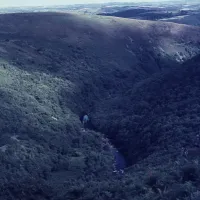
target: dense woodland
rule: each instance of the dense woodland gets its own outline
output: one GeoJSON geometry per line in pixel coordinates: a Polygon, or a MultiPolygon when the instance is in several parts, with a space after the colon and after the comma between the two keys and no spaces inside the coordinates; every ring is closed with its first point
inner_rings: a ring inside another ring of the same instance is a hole
{"type": "Polygon", "coordinates": [[[199,166],[199,120],[200,72],[199,59],[200,28],[168,23],[142,22],[134,20],[110,18],[97,16],[93,18],[68,14],[42,13],[32,14],[13,14],[0,16],[0,151],[0,200],[67,200],[133,200],[165,200],[186,199],[198,200],[199,196],[200,175],[199,166]],[[113,173],[114,156],[112,150],[114,144],[124,156],[128,164],[124,174],[113,173]],[[79,118],[82,111],[87,111],[91,120],[89,128],[85,132],[79,118]],[[171,49],[163,42],[171,41],[173,45],[171,49]],[[187,34],[192,32],[192,37],[187,34]]]}

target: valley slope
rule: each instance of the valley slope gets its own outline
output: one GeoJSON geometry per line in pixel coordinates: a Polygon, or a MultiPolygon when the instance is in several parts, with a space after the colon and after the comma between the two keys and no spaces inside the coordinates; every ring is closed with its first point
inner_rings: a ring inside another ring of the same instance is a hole
{"type": "MultiPolygon", "coordinates": [[[[164,133],[159,137],[160,131],[164,128],[161,124],[169,115],[160,117],[162,107],[170,109],[163,99],[171,98],[172,105],[174,100],[174,93],[169,97],[167,96],[173,83],[177,85],[175,76],[170,82],[166,74],[173,70],[182,70],[182,64],[200,53],[200,28],[172,23],[152,22],[118,18],[55,13],[28,13],[26,14],[10,14],[0,15],[0,117],[0,131],[1,143],[0,147],[1,169],[0,180],[1,186],[1,199],[88,199],[129,199],[133,197],[142,199],[151,194],[151,184],[147,189],[142,185],[147,172],[139,162],[148,162],[148,156],[154,156],[156,151],[162,154],[163,148],[158,145],[158,139],[163,145],[164,136],[169,135],[169,140],[164,147],[170,150],[166,156],[170,156],[171,148],[178,144],[176,140],[182,134],[164,133]],[[136,173],[135,168],[131,168],[125,177],[118,180],[118,176],[112,174],[113,156],[106,138],[109,137],[114,144],[123,152],[130,165],[138,162],[140,166],[140,172],[136,173]],[[93,130],[83,131],[78,117],[83,110],[89,112],[93,125],[93,130]],[[164,77],[165,82],[157,82],[157,77],[164,77]],[[145,125],[155,119],[152,128],[145,125]],[[139,180],[141,181],[141,185],[134,184],[139,180]],[[137,193],[140,186],[141,193],[137,193]],[[172,135],[176,136],[174,140],[172,135]]],[[[181,79],[187,75],[184,71],[180,73],[181,79]]],[[[161,167],[160,162],[155,161],[154,165],[161,167]]],[[[154,196],[159,195],[156,191],[154,196]]],[[[170,129],[171,124],[166,129],[170,129]]],[[[182,143],[177,149],[181,148],[182,143]]]]}

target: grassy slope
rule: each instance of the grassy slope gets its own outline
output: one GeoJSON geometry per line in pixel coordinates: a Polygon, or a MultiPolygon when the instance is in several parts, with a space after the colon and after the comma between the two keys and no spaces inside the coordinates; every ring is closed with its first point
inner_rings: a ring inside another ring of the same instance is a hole
{"type": "MultiPolygon", "coordinates": [[[[105,99],[117,97],[128,92],[133,87],[135,83],[163,69],[167,69],[176,65],[182,55],[186,61],[199,52],[200,33],[198,28],[167,23],[166,24],[123,19],[82,16],[67,14],[44,13],[36,14],[13,14],[0,16],[0,93],[1,97],[0,108],[1,115],[0,119],[1,147],[0,155],[1,161],[1,199],[56,199],[121,199],[139,195],[137,187],[133,183],[139,180],[140,176],[126,177],[121,181],[112,176],[112,157],[110,151],[101,147],[106,146],[103,137],[99,133],[91,132],[82,133],[78,115],[83,109],[94,111],[101,107],[100,101],[106,103],[105,99]]],[[[105,110],[104,115],[99,117],[99,124],[110,122],[110,118],[107,119],[107,110],[105,110]]],[[[101,109],[106,109],[108,104],[102,105],[101,109]]],[[[102,112],[96,113],[95,120],[102,112]]],[[[115,113],[115,107],[111,113],[115,113]]]]}

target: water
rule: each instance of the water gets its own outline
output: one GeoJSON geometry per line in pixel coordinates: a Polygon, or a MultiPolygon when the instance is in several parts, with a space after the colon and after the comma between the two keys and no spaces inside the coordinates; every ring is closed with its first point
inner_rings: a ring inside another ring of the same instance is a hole
{"type": "Polygon", "coordinates": [[[126,162],[124,156],[116,149],[114,149],[113,152],[115,160],[114,165],[114,172],[119,172],[123,173],[125,168],[126,168],[126,162]]]}

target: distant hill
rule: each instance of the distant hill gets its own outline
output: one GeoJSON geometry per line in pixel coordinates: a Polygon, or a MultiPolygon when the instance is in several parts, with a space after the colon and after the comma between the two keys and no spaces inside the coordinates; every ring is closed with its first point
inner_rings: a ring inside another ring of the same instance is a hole
{"type": "Polygon", "coordinates": [[[172,5],[165,3],[167,4],[153,4],[153,6],[148,5],[144,6],[140,5],[119,7],[116,10],[115,7],[108,7],[108,9],[102,9],[102,12],[98,13],[98,15],[107,16],[113,16],[117,17],[134,19],[145,20],[151,20],[156,21],[158,20],[168,22],[173,22],[181,24],[185,24],[189,25],[198,26],[200,25],[200,17],[199,19],[200,13],[200,7],[199,2],[189,2],[186,4],[176,4],[172,5]]]}
{"type": "Polygon", "coordinates": [[[108,16],[112,16],[126,18],[140,19],[149,20],[156,20],[165,18],[169,18],[173,16],[173,13],[166,10],[162,8],[157,7],[159,8],[153,7],[154,8],[149,7],[145,8],[141,7],[142,8],[138,7],[133,8],[131,7],[127,7],[127,9],[123,9],[119,11],[115,12],[101,13],[98,15],[108,16]]]}
{"type": "MultiPolygon", "coordinates": [[[[161,155],[165,148],[171,149],[176,148],[176,155],[183,145],[188,146],[184,132],[188,133],[192,128],[186,122],[197,124],[196,113],[192,110],[198,100],[198,71],[192,70],[190,75],[186,67],[181,72],[182,64],[200,53],[200,28],[170,23],[143,21],[110,17],[93,16],[55,13],[29,13],[25,14],[12,14],[0,15],[0,143],[0,156],[1,162],[0,169],[0,199],[9,200],[49,199],[58,200],[91,200],[111,199],[116,200],[137,198],[139,200],[157,198],[159,191],[152,184],[147,166],[148,156],[155,157],[156,149],[161,155]],[[137,163],[139,168],[135,165],[126,171],[126,175],[122,177],[112,173],[114,158],[107,137],[124,153],[129,165],[137,163]],[[92,129],[84,131],[79,118],[83,111],[88,112],[91,119],[92,129]],[[182,109],[171,116],[174,106],[182,109]],[[171,132],[176,121],[178,128],[171,132]],[[183,115],[183,122],[179,123],[178,118],[183,115]],[[169,124],[163,124],[165,120],[169,120],[169,124]],[[181,145],[176,146],[181,139],[181,145]],[[186,114],[191,111],[191,115],[186,114]],[[163,145],[162,149],[159,144],[163,145]]],[[[191,138],[198,131],[195,127],[191,137],[187,137],[189,143],[193,142],[191,138]]],[[[156,163],[156,171],[162,164],[153,160],[151,166],[156,163]]],[[[168,180],[169,173],[166,169],[167,163],[163,170],[168,180]]],[[[173,154],[167,153],[168,159],[174,156],[173,154]]]]}
{"type": "Polygon", "coordinates": [[[167,19],[161,19],[166,22],[166,21],[171,22],[173,22],[181,24],[185,24],[197,26],[200,26],[200,14],[193,14],[191,15],[181,16],[169,18],[167,19]]]}

